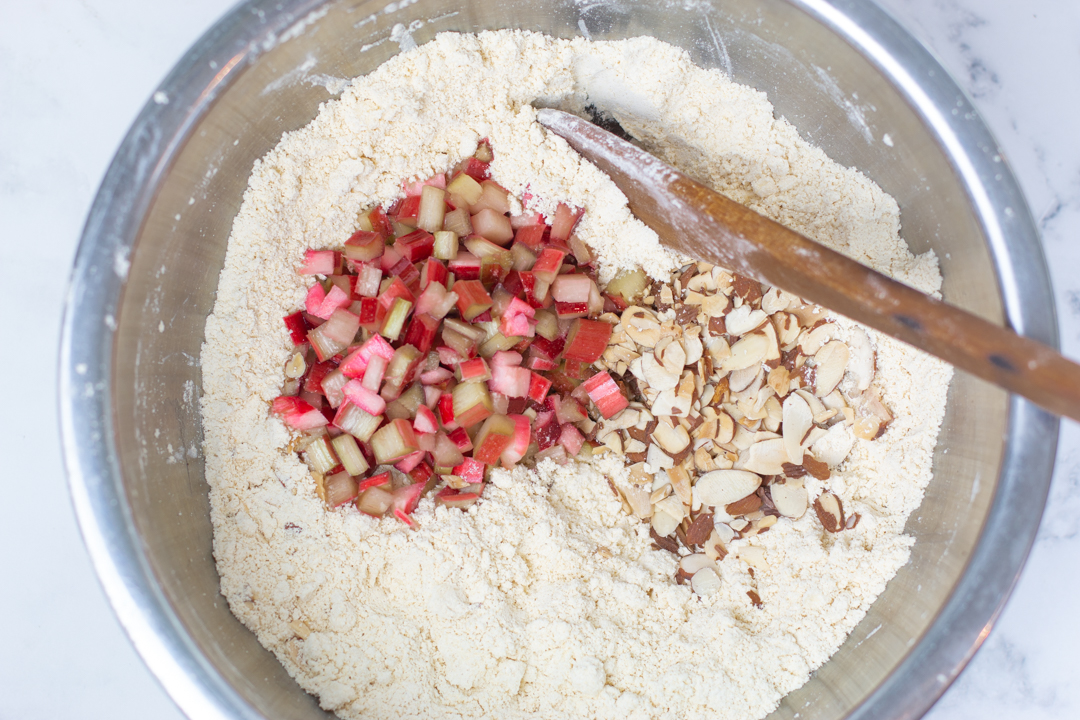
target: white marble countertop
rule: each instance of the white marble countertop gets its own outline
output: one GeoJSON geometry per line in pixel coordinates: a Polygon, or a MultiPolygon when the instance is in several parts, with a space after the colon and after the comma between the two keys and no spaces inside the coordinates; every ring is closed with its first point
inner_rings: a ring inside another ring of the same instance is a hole
{"type": "MultiPolygon", "coordinates": [[[[188,0],[182,4],[128,0],[57,0],[48,3],[6,2],[0,25],[0,291],[3,306],[14,310],[4,324],[16,358],[0,423],[0,444],[6,457],[4,519],[0,524],[0,617],[5,619],[4,643],[0,643],[0,718],[182,718],[135,653],[113,615],[95,577],[77,529],[60,461],[55,408],[55,362],[63,291],[83,220],[108,162],[138,110],[180,55],[232,4],[231,0],[188,0]]],[[[1004,148],[1042,230],[1057,299],[1063,352],[1080,359],[1080,169],[1080,138],[1075,117],[1080,114],[1080,5],[1062,0],[878,0],[935,53],[969,93],[1004,148]]],[[[1064,422],[1050,500],[1035,549],[1001,619],[967,670],[927,716],[935,720],[986,719],[1039,720],[1080,718],[1080,615],[1071,609],[1080,590],[1080,425],[1064,422]]]]}

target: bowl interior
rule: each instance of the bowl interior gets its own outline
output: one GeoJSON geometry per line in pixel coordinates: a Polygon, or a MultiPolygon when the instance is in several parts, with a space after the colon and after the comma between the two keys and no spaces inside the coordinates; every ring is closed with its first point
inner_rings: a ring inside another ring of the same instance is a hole
{"type": "MultiPolygon", "coordinates": [[[[904,236],[917,253],[933,248],[942,262],[945,300],[999,323],[1004,306],[994,262],[965,187],[930,130],[887,77],[823,21],[800,6],[779,0],[734,0],[695,3],[676,9],[666,4],[632,0],[586,5],[546,0],[475,1],[421,0],[389,12],[384,3],[343,0],[308,18],[304,30],[266,50],[236,49],[242,63],[222,69],[206,99],[192,110],[183,135],[155,176],[154,194],[130,256],[130,270],[117,317],[112,399],[122,486],[146,561],[194,652],[258,713],[272,718],[321,716],[322,712],[230,612],[218,590],[201,446],[199,353],[230,231],[254,161],[274,146],[283,132],[304,126],[332,95],[314,79],[323,76],[346,78],[367,73],[408,44],[389,39],[394,25],[403,24],[417,44],[440,32],[511,28],[538,30],[555,36],[618,39],[648,34],[686,49],[700,66],[717,67],[768,94],[777,111],[837,161],[861,169],[900,202],[904,236]]],[[[917,539],[912,556],[838,653],[805,686],[785,699],[773,718],[843,718],[878,686],[921,638],[955,586],[980,535],[999,477],[1009,409],[1006,394],[959,373],[951,387],[946,418],[935,459],[935,478],[907,528],[917,539]]]]}

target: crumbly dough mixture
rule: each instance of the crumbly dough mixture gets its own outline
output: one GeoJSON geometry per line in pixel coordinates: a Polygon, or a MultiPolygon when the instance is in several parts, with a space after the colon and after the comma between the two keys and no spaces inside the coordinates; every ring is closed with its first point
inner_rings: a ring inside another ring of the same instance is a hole
{"type": "Polygon", "coordinates": [[[897,418],[877,442],[857,441],[849,459],[828,481],[860,525],[827,539],[813,512],[747,541],[764,547],[771,569],[752,578],[734,552],[720,564],[724,589],[704,599],[673,583],[674,556],[650,549],[647,526],[626,516],[601,475],[621,468],[543,464],[535,471],[497,472],[480,503],[466,513],[420,504],[415,532],[394,519],[374,520],[349,508],[327,513],[281,422],[268,413],[292,347],[281,319],[301,304],[307,288],[295,270],[305,248],[337,246],[354,231],[358,211],[400,195],[401,180],[445,171],[488,136],[495,151],[493,178],[517,194],[527,189],[545,211],[561,200],[587,209],[577,234],[597,251],[607,274],[639,264],[657,278],[679,264],[628,211],[622,195],[607,178],[534,122],[535,106],[606,108],[650,149],[737,200],[927,292],[937,291],[940,281],[934,256],[913,257],[900,238],[897,204],[868,179],[831,161],[778,118],[763,94],[693,65],[682,51],[647,37],[614,43],[554,40],[537,34],[503,31],[476,36],[445,34],[364,76],[257,164],[234,227],[202,354],[205,449],[221,589],[235,613],[323,705],[346,718],[756,718],[765,715],[835,651],[907,557],[912,540],[901,533],[928,480],[950,372],[947,366],[875,333],[880,391],[897,418]],[[746,590],[755,588],[764,605],[753,607],[746,590]]]}

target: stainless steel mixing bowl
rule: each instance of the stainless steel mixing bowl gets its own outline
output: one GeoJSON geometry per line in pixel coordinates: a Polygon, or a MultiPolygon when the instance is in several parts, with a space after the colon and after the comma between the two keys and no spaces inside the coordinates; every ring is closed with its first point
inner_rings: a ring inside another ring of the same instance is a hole
{"type": "MultiPolygon", "coordinates": [[[[767,92],[777,111],[836,160],[860,168],[900,202],[905,238],[918,253],[933,247],[942,261],[945,300],[1048,343],[1057,344],[1053,305],[1037,235],[1020,191],[995,142],[965,97],[931,56],[871,3],[848,0],[595,0],[405,0],[388,4],[382,0],[262,0],[241,4],[215,26],[177,65],[139,116],[112,163],[89,216],[76,260],[63,327],[60,388],[64,449],[75,505],[96,569],[121,621],[144,659],[185,713],[198,718],[311,718],[324,714],[231,614],[218,591],[200,443],[200,347],[228,237],[253,162],[275,145],[283,132],[304,126],[331,95],[316,79],[363,75],[400,50],[444,32],[523,27],[561,37],[622,38],[648,34],[687,49],[695,61],[767,92]]],[[[917,539],[912,556],[843,646],[802,688],[788,696],[772,718],[917,718],[943,692],[985,637],[1019,573],[1035,534],[1049,484],[1058,422],[1027,403],[961,374],[953,381],[932,484],[907,529],[917,539]]]]}

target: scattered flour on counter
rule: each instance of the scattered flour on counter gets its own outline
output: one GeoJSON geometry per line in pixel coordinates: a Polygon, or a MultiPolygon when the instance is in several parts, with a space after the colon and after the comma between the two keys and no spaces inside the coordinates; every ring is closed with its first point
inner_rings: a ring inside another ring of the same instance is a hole
{"type": "Polygon", "coordinates": [[[325,105],[311,125],[290,134],[256,166],[234,226],[202,354],[206,468],[222,591],[236,614],[324,706],[347,718],[758,718],[768,713],[836,650],[908,556],[912,540],[901,533],[928,480],[950,372],[946,365],[875,334],[880,391],[897,418],[879,441],[859,441],[829,485],[862,520],[855,529],[827,538],[811,512],[749,541],[765,548],[771,569],[753,578],[732,554],[721,563],[722,590],[704,599],[673,583],[674,556],[650,549],[647,527],[626,516],[601,473],[622,472],[619,463],[498,471],[480,503],[466,513],[421,502],[414,531],[349,510],[326,512],[283,424],[268,413],[292,347],[281,319],[302,303],[307,287],[295,270],[305,248],[336,246],[355,229],[359,211],[400,197],[401,180],[443,172],[490,137],[495,179],[518,195],[527,189],[543,212],[562,200],[587,209],[577,235],[596,250],[607,275],[639,265],[659,279],[679,264],[630,213],[612,182],[536,123],[534,105],[579,110],[591,102],[613,113],[647,148],[739,201],[929,293],[941,284],[933,255],[913,257],[900,238],[897,204],[860,173],[835,164],[774,114],[763,94],[692,65],[684,52],[649,38],[599,44],[503,30],[478,36],[447,34],[391,60],[325,105]],[[764,604],[756,609],[745,593],[755,588],[764,604]]]}

